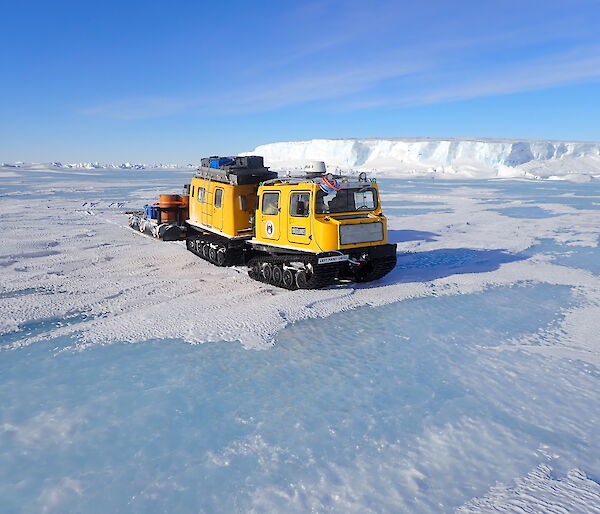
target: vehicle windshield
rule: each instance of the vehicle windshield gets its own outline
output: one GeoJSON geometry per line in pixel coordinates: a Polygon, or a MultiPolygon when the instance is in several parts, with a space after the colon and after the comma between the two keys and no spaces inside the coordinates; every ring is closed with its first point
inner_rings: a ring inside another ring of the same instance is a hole
{"type": "Polygon", "coordinates": [[[375,189],[367,186],[368,187],[342,189],[329,193],[319,190],[316,195],[316,213],[321,214],[326,214],[350,212],[363,211],[371,211],[377,208],[377,195],[375,189]]]}

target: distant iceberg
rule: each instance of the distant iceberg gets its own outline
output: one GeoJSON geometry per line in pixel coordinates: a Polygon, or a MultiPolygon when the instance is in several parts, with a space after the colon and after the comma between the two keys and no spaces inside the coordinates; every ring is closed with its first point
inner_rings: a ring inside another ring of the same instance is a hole
{"type": "Polygon", "coordinates": [[[59,161],[54,161],[46,163],[25,163],[20,161],[13,163],[4,162],[0,164],[1,168],[45,169],[102,170],[102,169],[125,170],[163,170],[194,169],[198,165],[192,164],[181,165],[175,164],[135,164],[128,162],[120,163],[122,164],[91,162],[81,162],[63,163],[59,161]]]}

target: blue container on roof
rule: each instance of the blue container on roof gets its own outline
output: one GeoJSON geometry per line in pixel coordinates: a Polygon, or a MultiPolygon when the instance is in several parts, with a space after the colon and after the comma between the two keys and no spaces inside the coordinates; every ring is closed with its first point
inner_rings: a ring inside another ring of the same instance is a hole
{"type": "Polygon", "coordinates": [[[215,169],[219,169],[222,166],[228,165],[234,163],[234,160],[230,158],[226,158],[222,157],[223,158],[214,158],[210,159],[210,167],[215,169]]]}

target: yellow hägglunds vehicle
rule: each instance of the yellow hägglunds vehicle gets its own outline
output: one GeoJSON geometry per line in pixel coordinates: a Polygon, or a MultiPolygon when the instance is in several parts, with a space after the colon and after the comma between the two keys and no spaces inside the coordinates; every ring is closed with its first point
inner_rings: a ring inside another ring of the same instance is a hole
{"type": "Polygon", "coordinates": [[[262,157],[205,158],[189,186],[189,217],[176,226],[185,236],[187,249],[218,266],[247,265],[250,278],[288,289],[312,289],[326,286],[338,280],[365,282],[379,279],[391,271],[396,265],[396,245],[387,243],[387,222],[382,212],[377,184],[362,173],[357,177],[336,176],[316,170],[306,176],[280,178],[263,165],[262,157]]]}

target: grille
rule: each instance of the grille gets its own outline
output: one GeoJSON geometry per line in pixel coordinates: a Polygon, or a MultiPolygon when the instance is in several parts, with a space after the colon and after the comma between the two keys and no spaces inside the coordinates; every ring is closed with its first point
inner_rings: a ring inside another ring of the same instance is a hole
{"type": "Polygon", "coordinates": [[[340,225],[340,244],[345,245],[363,243],[374,242],[383,240],[383,222],[374,222],[372,223],[348,224],[340,225]]]}

